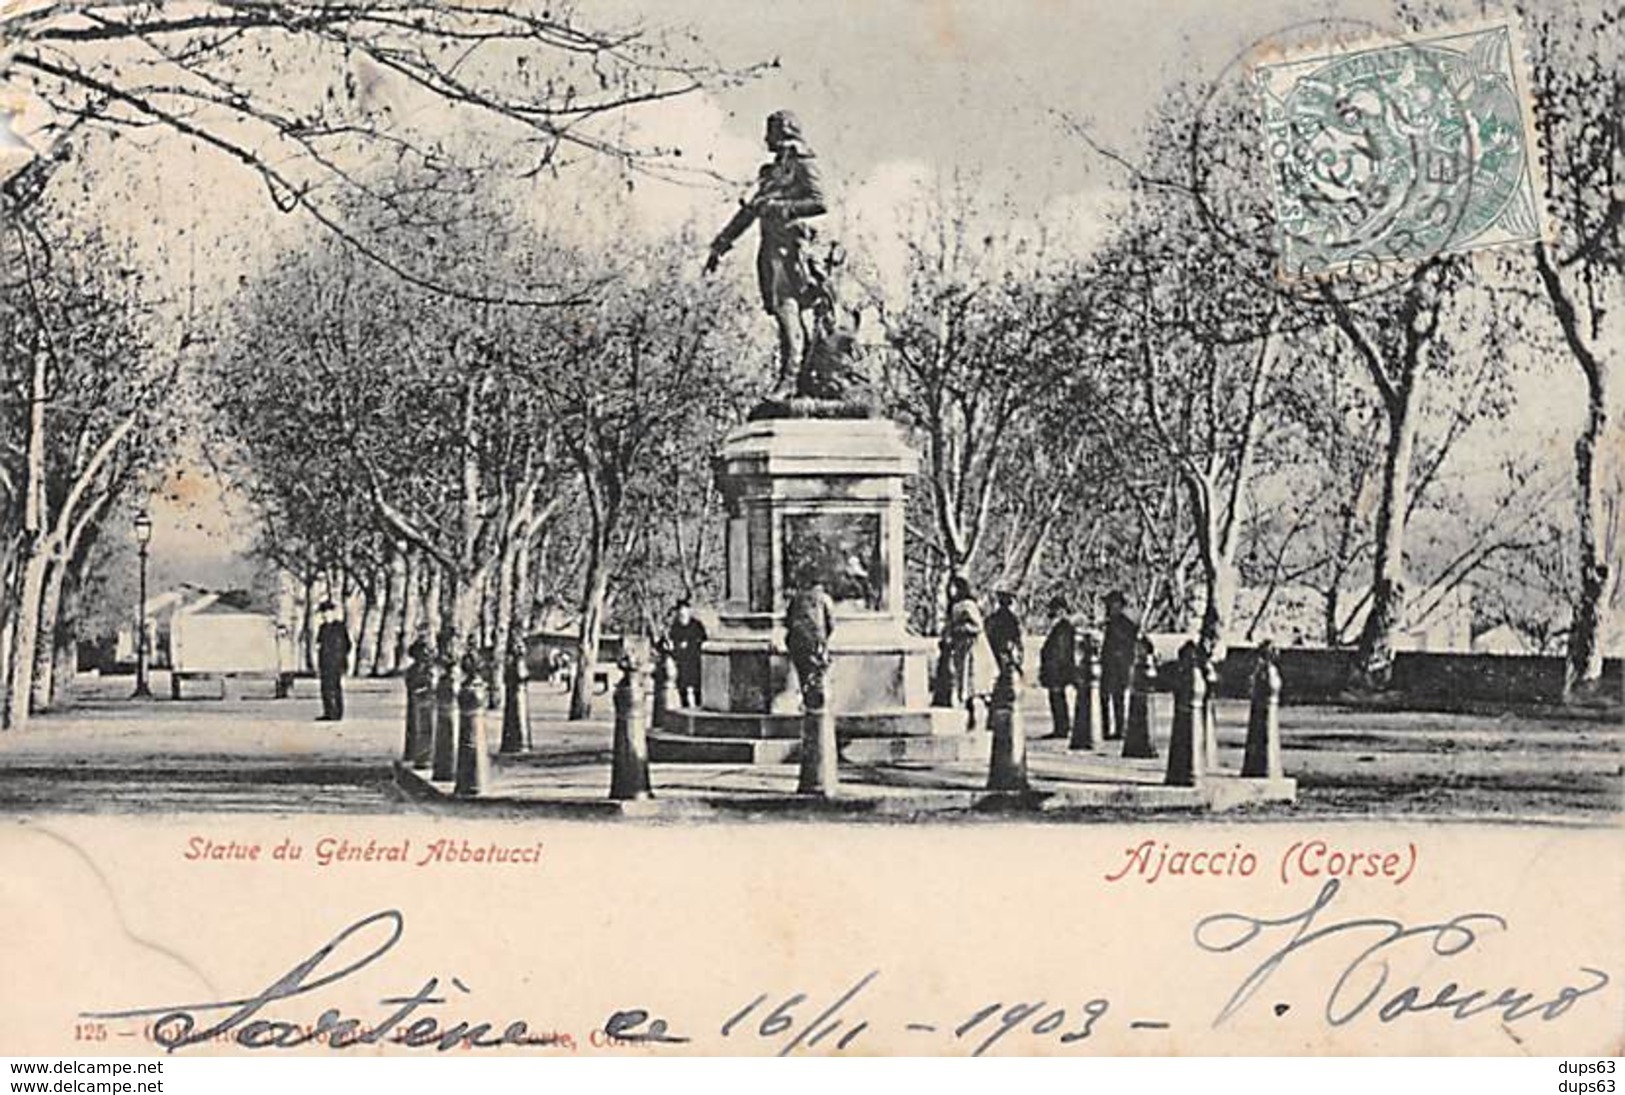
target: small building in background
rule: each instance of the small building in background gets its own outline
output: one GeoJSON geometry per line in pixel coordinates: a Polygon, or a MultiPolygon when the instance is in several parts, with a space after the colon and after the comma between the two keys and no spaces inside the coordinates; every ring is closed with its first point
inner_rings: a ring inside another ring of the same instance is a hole
{"type": "Polygon", "coordinates": [[[274,696],[286,695],[285,680],[291,668],[284,666],[278,621],[272,612],[255,610],[247,594],[233,593],[202,595],[174,612],[170,618],[170,659],[172,695],[182,699],[191,685],[208,681],[222,698],[249,686],[261,685],[274,696]]]}

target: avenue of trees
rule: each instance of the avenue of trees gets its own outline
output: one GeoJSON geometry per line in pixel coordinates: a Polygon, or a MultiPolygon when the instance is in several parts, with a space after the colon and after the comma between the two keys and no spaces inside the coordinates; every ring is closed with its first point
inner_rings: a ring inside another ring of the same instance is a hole
{"type": "MultiPolygon", "coordinates": [[[[348,6],[220,1],[170,13],[162,5],[40,6],[16,20],[12,70],[58,113],[60,149],[123,131],[159,129],[233,160],[309,230],[247,278],[217,315],[186,317],[51,197],[79,168],[71,154],[42,155],[5,178],[0,265],[0,654],[10,727],[51,704],[97,538],[173,462],[177,432],[200,436],[222,475],[249,499],[260,527],[256,551],[307,592],[353,605],[357,672],[393,673],[419,634],[497,694],[504,664],[548,620],[566,620],[589,660],[605,633],[657,629],[676,596],[715,601],[721,576],[721,517],[708,460],[768,384],[771,332],[741,282],[699,278],[700,235],[677,223],[664,238],[628,231],[598,249],[559,231],[525,194],[570,186],[571,161],[584,157],[635,171],[668,171],[673,158],[612,140],[595,121],[742,75],[686,64],[641,35],[583,30],[560,10],[421,3],[348,6]],[[457,136],[425,129],[422,101],[458,122],[457,136]]],[[[1215,643],[1255,640],[1270,600],[1305,586],[1321,595],[1322,625],[1302,640],[1354,649],[1361,682],[1384,684],[1399,635],[1476,584],[1476,625],[1506,624],[1566,659],[1576,689],[1598,680],[1608,619],[1618,614],[1625,472],[1613,371],[1618,348],[1625,190],[1625,25],[1577,5],[1530,14],[1526,27],[1550,239],[1535,246],[1427,260],[1370,281],[1278,282],[1256,109],[1241,87],[1171,86],[1134,156],[1120,156],[1122,198],[1101,241],[1082,254],[1024,230],[974,179],[939,188],[896,216],[906,285],[862,301],[877,401],[910,431],[923,456],[908,510],[909,618],[922,633],[938,627],[948,576],[1017,589],[1032,614],[1057,593],[1082,614],[1117,587],[1151,628],[1199,631],[1215,643]],[[1510,452],[1496,469],[1468,459],[1509,429],[1536,434],[1524,396],[1554,364],[1579,380],[1585,403],[1563,451],[1510,452]]],[[[579,673],[571,714],[591,713],[591,675],[579,673]]]]}

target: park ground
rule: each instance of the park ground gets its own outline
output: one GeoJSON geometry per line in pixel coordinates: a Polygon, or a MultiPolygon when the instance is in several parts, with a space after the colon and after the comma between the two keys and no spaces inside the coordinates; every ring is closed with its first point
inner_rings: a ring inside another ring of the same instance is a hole
{"type": "MultiPolygon", "coordinates": [[[[71,709],[38,716],[23,730],[0,734],[0,811],[11,813],[392,813],[490,808],[490,804],[431,803],[401,792],[392,767],[402,745],[404,693],[398,680],[349,681],[347,718],[341,723],[319,722],[315,682],[300,681],[291,699],[129,699],[129,678],[81,679],[71,709]]],[[[1249,807],[1223,815],[1232,820],[1379,816],[1614,824],[1625,807],[1625,730],[1618,713],[1529,709],[1502,713],[1399,712],[1343,705],[1286,706],[1281,711],[1284,769],[1299,782],[1294,804],[1249,807]]],[[[498,763],[493,789],[546,785],[547,792],[588,801],[608,796],[611,734],[609,696],[599,696],[595,720],[566,721],[564,696],[551,686],[531,684],[532,754],[519,763],[498,763]]],[[[748,796],[795,783],[794,766],[654,764],[650,775],[655,792],[748,796]]],[[[1056,785],[1079,770],[1062,742],[1042,740],[1049,727],[1043,695],[1033,691],[1023,701],[1034,779],[1056,785]]],[[[977,789],[986,769],[960,764],[894,766],[888,783],[977,789]]],[[[1239,769],[1247,713],[1242,702],[1220,701],[1221,767],[1239,769]]],[[[1123,816],[1085,811],[1062,815],[1072,821],[1123,816]]],[[[494,743],[498,715],[489,713],[488,735],[494,743]]],[[[167,698],[167,683],[160,674],[154,691],[167,698]]]]}

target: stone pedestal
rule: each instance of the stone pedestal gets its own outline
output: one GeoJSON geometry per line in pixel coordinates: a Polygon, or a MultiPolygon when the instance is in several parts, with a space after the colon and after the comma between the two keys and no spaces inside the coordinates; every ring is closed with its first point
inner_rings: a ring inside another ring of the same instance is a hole
{"type": "MultiPolygon", "coordinates": [[[[779,418],[749,422],[728,435],[716,460],[716,475],[728,512],[726,589],[718,633],[702,647],[702,706],[669,712],[662,735],[716,742],[795,742],[801,735],[801,689],[784,647],[783,615],[790,591],[817,574],[837,606],[826,691],[840,739],[965,737],[962,712],[931,709],[927,663],[935,644],[907,634],[903,587],[905,483],[919,464],[897,423],[882,419],[779,418]]],[[[669,740],[663,740],[656,759],[681,759],[669,740]]],[[[772,750],[754,750],[750,759],[784,759],[772,750]]],[[[949,743],[939,740],[929,752],[940,758],[949,743]]],[[[885,755],[897,757],[905,746],[888,745],[885,755]]],[[[700,750],[708,760],[722,752],[700,750]]]]}

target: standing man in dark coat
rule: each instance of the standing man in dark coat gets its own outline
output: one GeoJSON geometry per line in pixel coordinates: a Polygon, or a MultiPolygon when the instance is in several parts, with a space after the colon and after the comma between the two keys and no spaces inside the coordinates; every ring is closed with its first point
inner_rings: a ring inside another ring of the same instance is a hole
{"type": "Polygon", "coordinates": [[[705,626],[693,616],[690,601],[685,597],[677,603],[673,620],[668,629],[668,641],[676,669],[676,682],[680,706],[698,708],[701,703],[701,649],[708,636],[705,626]]]}
{"type": "Polygon", "coordinates": [[[317,721],[341,721],[344,713],[342,679],[347,670],[352,645],[342,616],[331,601],[324,601],[317,609],[325,618],[317,631],[318,667],[323,713],[317,721]]]}
{"type": "Polygon", "coordinates": [[[1022,674],[1024,658],[1024,639],[1021,622],[1014,609],[1014,593],[1008,590],[998,590],[995,595],[999,605],[987,619],[986,632],[1001,677],[1008,674],[1012,679],[1022,674]]]}
{"type": "Polygon", "coordinates": [[[1139,623],[1125,612],[1126,600],[1122,592],[1114,590],[1106,595],[1105,606],[1107,611],[1101,653],[1101,672],[1103,740],[1119,739],[1123,737],[1126,725],[1128,695],[1135,658],[1139,647],[1140,633],[1139,623]]]}
{"type": "Polygon", "coordinates": [[[1067,689],[1077,681],[1076,629],[1069,617],[1069,606],[1063,597],[1052,597],[1048,607],[1053,621],[1040,653],[1039,684],[1048,691],[1052,720],[1051,738],[1070,738],[1072,704],[1067,689]]]}

